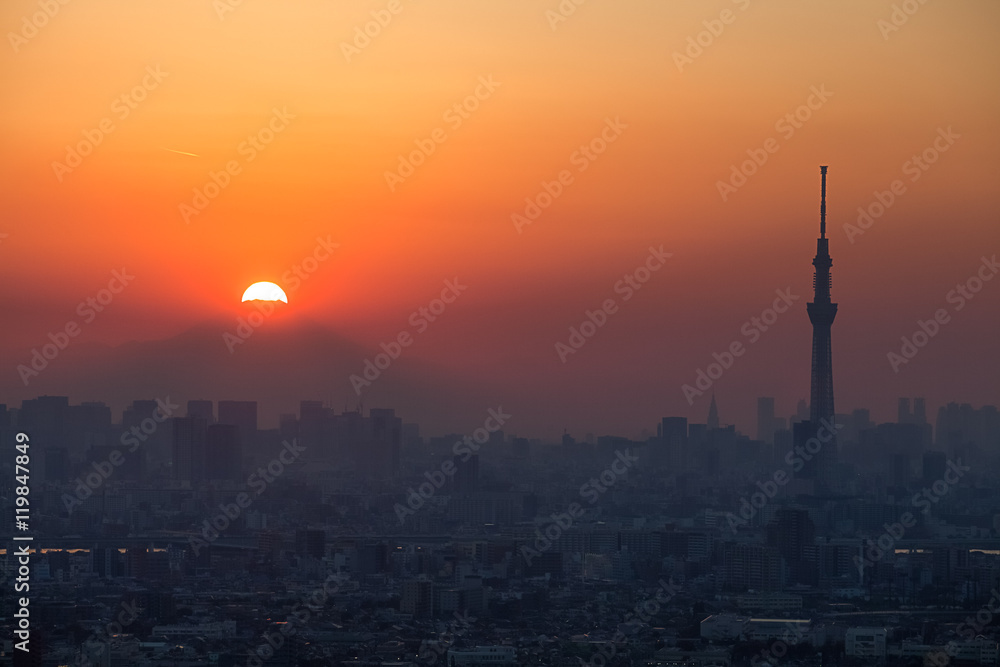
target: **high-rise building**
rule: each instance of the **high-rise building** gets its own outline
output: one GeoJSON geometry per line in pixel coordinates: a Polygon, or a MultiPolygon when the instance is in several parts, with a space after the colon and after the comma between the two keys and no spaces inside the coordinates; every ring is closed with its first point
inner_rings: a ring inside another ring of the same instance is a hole
{"type": "Polygon", "coordinates": [[[238,426],[227,424],[214,424],[207,427],[205,443],[205,479],[224,480],[238,482],[242,477],[242,453],[240,431],[238,426]]]}
{"type": "Polygon", "coordinates": [[[371,441],[372,446],[368,453],[366,460],[370,470],[386,476],[395,476],[399,470],[399,461],[402,438],[402,419],[395,415],[394,409],[382,409],[372,408],[369,412],[369,421],[371,441]]]}
{"type": "Polygon", "coordinates": [[[707,428],[710,430],[718,429],[720,425],[717,406],[714,393],[714,391],[711,398],[707,421],[707,428]]]}
{"type": "Polygon", "coordinates": [[[815,574],[814,563],[808,562],[807,555],[809,548],[813,546],[816,534],[815,526],[806,509],[789,507],[783,507],[778,509],[766,529],[768,545],[777,549],[785,560],[794,583],[812,583],[812,579],[815,574]]]}
{"type": "Polygon", "coordinates": [[[947,452],[951,458],[963,458],[966,463],[974,458],[977,451],[995,451],[997,442],[1000,441],[1000,413],[995,406],[985,405],[977,409],[968,404],[950,403],[938,409],[936,428],[936,448],[947,452]]]}
{"type": "Polygon", "coordinates": [[[141,442],[141,446],[144,452],[147,468],[154,470],[166,465],[172,458],[172,434],[165,421],[168,416],[160,409],[160,405],[156,400],[146,399],[142,400],[134,400],[131,405],[124,410],[122,421],[123,430],[132,433],[141,442]]]}
{"type": "Polygon", "coordinates": [[[757,400],[757,426],[756,439],[764,442],[768,444],[773,444],[774,432],[776,430],[775,419],[775,399],[772,397],[759,397],[757,400]]]}
{"type": "Polygon", "coordinates": [[[41,396],[34,399],[23,400],[15,418],[17,429],[30,433],[33,450],[37,455],[31,459],[36,464],[32,470],[37,479],[50,479],[55,482],[67,479],[69,457],[80,452],[75,452],[65,446],[72,440],[73,434],[69,431],[68,415],[70,410],[68,397],[52,396],[41,396]],[[42,454],[48,449],[61,449],[61,453],[52,454],[51,458],[42,454]],[[47,468],[50,464],[53,468],[50,474],[47,468]]]}
{"type": "Polygon", "coordinates": [[[897,423],[901,424],[914,425],[919,429],[921,446],[925,448],[930,446],[932,438],[932,426],[926,422],[926,407],[924,398],[916,397],[912,399],[913,403],[912,412],[910,409],[910,399],[906,398],[899,398],[897,423]]]}
{"type": "Polygon", "coordinates": [[[910,398],[900,397],[898,400],[897,419],[897,423],[904,424],[912,423],[913,416],[910,410],[910,398]]]}
{"type": "Polygon", "coordinates": [[[666,453],[666,459],[671,465],[682,469],[686,464],[688,433],[688,427],[687,418],[681,417],[664,417],[661,422],[661,437],[666,453]]]}
{"type": "Polygon", "coordinates": [[[199,417],[205,419],[207,424],[212,424],[215,422],[213,401],[209,400],[189,400],[187,404],[187,409],[186,416],[191,417],[199,417]]]}
{"type": "Polygon", "coordinates": [[[112,421],[111,408],[101,402],[84,402],[76,406],[69,406],[66,415],[67,421],[66,446],[70,453],[79,453],[89,448],[112,444],[112,421]]]}
{"type": "Polygon", "coordinates": [[[303,446],[312,451],[321,451],[329,444],[330,434],[332,430],[332,410],[324,407],[322,401],[304,400],[300,402],[298,430],[298,435],[303,446]]]}
{"type": "Polygon", "coordinates": [[[172,460],[173,477],[178,480],[197,481],[204,479],[207,423],[203,418],[195,417],[171,418],[172,449],[173,453],[172,460]]]}
{"type": "Polygon", "coordinates": [[[923,484],[930,486],[936,481],[944,479],[945,474],[947,471],[947,456],[945,452],[941,451],[928,451],[923,454],[922,469],[923,484]]]}
{"type": "Polygon", "coordinates": [[[479,468],[480,458],[478,454],[473,454],[463,461],[463,455],[454,455],[453,460],[456,469],[453,478],[453,486],[456,493],[461,494],[468,494],[473,493],[478,490],[479,482],[479,468]]]}
{"type": "Polygon", "coordinates": [[[432,581],[423,578],[404,581],[400,602],[400,612],[407,614],[411,614],[414,619],[425,619],[430,618],[433,612],[433,596],[434,586],[432,581]]]}
{"type": "Polygon", "coordinates": [[[239,428],[240,440],[245,449],[253,446],[256,440],[258,425],[257,401],[218,401],[218,424],[225,424],[234,425],[239,428]]]}

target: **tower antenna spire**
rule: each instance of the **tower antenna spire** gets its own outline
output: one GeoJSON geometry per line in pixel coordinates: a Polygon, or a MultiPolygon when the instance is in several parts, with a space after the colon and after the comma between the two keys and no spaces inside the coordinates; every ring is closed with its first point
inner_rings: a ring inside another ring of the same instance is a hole
{"type": "MultiPolygon", "coordinates": [[[[828,420],[832,422],[835,416],[832,365],[831,327],[837,312],[837,304],[831,301],[831,268],[833,263],[829,253],[829,241],[826,237],[826,182],[827,166],[821,166],[821,181],[820,236],[817,242],[816,255],[812,262],[814,269],[814,300],[805,306],[813,328],[811,385],[809,430],[800,432],[798,437],[800,445],[817,434],[821,424],[828,420]]],[[[824,483],[832,482],[832,471],[836,456],[836,442],[828,442],[818,455],[807,474],[824,483]]]]}
{"type": "Polygon", "coordinates": [[[820,219],[820,238],[825,238],[826,226],[826,184],[827,166],[820,166],[821,172],[821,196],[820,219]]]}

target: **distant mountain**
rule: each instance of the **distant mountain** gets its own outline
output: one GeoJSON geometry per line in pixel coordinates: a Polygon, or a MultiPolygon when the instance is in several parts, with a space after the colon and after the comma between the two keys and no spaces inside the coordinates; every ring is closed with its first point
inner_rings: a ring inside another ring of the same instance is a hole
{"type": "Polygon", "coordinates": [[[368,349],[311,320],[278,309],[268,317],[248,305],[240,327],[235,319],[210,321],[165,340],[135,341],[113,347],[73,340],[35,376],[30,377],[26,391],[17,373],[4,374],[4,395],[69,395],[72,402],[101,400],[112,406],[117,421],[123,407],[138,398],[168,397],[183,407],[188,399],[258,400],[261,427],[276,425],[278,413],[298,412],[299,400],[324,400],[339,412],[345,408],[392,407],[406,421],[418,421],[425,432],[452,432],[479,419],[491,405],[482,395],[487,392],[415,360],[409,349],[389,349],[399,357],[393,359],[381,349],[368,349]],[[357,395],[350,378],[353,373],[363,379],[367,361],[369,386],[358,382],[362,394],[357,395]]]}

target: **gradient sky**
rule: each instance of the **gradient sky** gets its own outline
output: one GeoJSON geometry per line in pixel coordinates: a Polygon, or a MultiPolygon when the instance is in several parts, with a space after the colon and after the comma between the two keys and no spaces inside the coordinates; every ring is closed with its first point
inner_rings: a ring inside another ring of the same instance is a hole
{"type": "MultiPolygon", "coordinates": [[[[0,400],[13,405],[41,393],[70,393],[73,401],[101,399],[41,382],[25,389],[15,369],[123,266],[137,277],[78,337],[108,343],[169,338],[211,318],[235,319],[240,296],[249,283],[280,278],[312,253],[320,236],[340,246],[289,298],[289,307],[372,349],[406,329],[409,314],[439,293],[444,280],[457,277],[469,288],[405,354],[493,388],[528,434],[637,433],[668,414],[704,421],[708,395],[687,404],[680,387],[741,335],[741,326],[770,305],[780,287],[803,297],[714,384],[723,420],[753,433],[754,396],[775,395],[782,415],[808,394],[810,327],[805,313],[818,225],[819,164],[829,164],[828,209],[837,317],[833,330],[837,410],[871,406],[876,419],[892,419],[896,396],[926,396],[932,410],[945,401],[1000,404],[998,337],[999,278],[956,313],[945,295],[999,250],[998,199],[1000,4],[987,0],[926,3],[888,34],[894,3],[868,0],[798,2],[589,0],[552,28],[558,1],[400,0],[401,11],[349,63],[341,46],[390,2],[248,0],[219,16],[224,0],[93,0],[66,3],[35,34],[22,25],[40,6],[27,0],[6,0],[0,10],[8,44],[1,48],[0,165],[0,302],[2,306],[0,400]],[[553,347],[645,259],[651,244],[674,255],[565,365],[553,347]],[[885,357],[940,307],[952,318],[919,354],[895,373],[885,357]],[[518,233],[510,218],[565,168],[574,181],[538,219],[518,233]],[[897,178],[907,187],[883,216],[851,243],[843,227],[897,178]],[[233,159],[242,170],[188,225],[178,209],[233,159]],[[773,136],[780,148],[724,202],[716,184],[773,136]],[[384,175],[438,127],[448,138],[392,192],[384,175]],[[52,165],[107,118],[115,128],[60,182],[52,165]],[[571,162],[574,151],[599,135],[609,117],[628,126],[583,173],[571,162]],[[959,138],[914,182],[903,165],[949,127],[959,138]],[[271,121],[274,107],[296,116],[252,162],[239,146],[271,121]],[[500,84],[457,128],[443,114],[475,91],[482,76],[500,84]],[[832,93],[789,138],[775,124],[809,99],[812,86],[832,93]],[[674,57],[726,10],[730,21],[681,72],[674,57]],[[167,73],[125,117],[117,99],[149,79],[147,67],[167,73]]],[[[348,378],[330,379],[339,393],[348,378]]]]}

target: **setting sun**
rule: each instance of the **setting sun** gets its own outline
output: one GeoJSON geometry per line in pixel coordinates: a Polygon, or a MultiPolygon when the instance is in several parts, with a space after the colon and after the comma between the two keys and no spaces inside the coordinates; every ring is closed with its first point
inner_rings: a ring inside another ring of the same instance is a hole
{"type": "Polygon", "coordinates": [[[287,298],[285,292],[277,285],[271,282],[257,282],[248,287],[242,297],[242,302],[255,300],[270,301],[281,301],[287,303],[287,298]]]}

